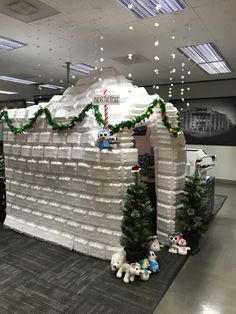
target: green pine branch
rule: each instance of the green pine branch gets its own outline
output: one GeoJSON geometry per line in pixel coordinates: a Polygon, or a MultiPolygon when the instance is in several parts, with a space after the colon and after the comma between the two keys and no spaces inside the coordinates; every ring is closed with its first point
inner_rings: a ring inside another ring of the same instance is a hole
{"type": "MultiPolygon", "coordinates": [[[[95,118],[99,125],[105,125],[105,121],[100,111],[99,110],[99,106],[89,103],[84,107],[79,115],[74,117],[69,121],[65,123],[60,124],[53,118],[51,113],[48,108],[41,108],[36,112],[35,112],[33,117],[28,119],[27,123],[20,127],[16,127],[8,116],[8,112],[4,110],[0,112],[0,120],[4,119],[8,126],[11,131],[16,134],[24,132],[33,127],[41,115],[45,114],[46,119],[47,123],[51,126],[53,130],[57,130],[61,131],[69,129],[74,127],[78,123],[82,122],[86,116],[86,112],[92,109],[94,110],[95,118]]],[[[160,112],[163,118],[162,121],[165,126],[171,134],[175,137],[183,133],[183,129],[180,122],[181,118],[177,112],[177,128],[172,127],[166,114],[166,105],[164,101],[160,99],[154,99],[153,101],[142,114],[129,120],[122,121],[117,124],[108,126],[111,134],[112,135],[123,130],[126,126],[129,129],[134,128],[138,124],[143,121],[143,122],[150,117],[153,113],[153,109],[158,105],[160,106],[160,112]]]]}
{"type": "Polygon", "coordinates": [[[196,166],[195,172],[193,176],[187,177],[184,188],[184,192],[182,198],[182,204],[183,206],[178,209],[177,214],[177,226],[180,231],[188,231],[192,230],[202,232],[206,230],[207,224],[207,192],[206,187],[203,183],[201,177],[199,173],[199,166],[196,166]]]}
{"type": "Polygon", "coordinates": [[[139,173],[134,173],[134,183],[129,186],[126,193],[123,212],[123,216],[121,228],[122,234],[120,241],[121,245],[135,251],[138,251],[148,247],[150,240],[152,236],[152,228],[150,218],[150,214],[153,210],[149,199],[147,193],[147,189],[145,183],[141,182],[139,173]]]}

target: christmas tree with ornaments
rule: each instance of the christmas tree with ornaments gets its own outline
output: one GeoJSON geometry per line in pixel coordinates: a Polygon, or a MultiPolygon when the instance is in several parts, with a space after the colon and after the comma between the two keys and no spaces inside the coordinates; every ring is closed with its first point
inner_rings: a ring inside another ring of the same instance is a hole
{"type": "Polygon", "coordinates": [[[153,210],[149,199],[147,193],[147,188],[145,183],[141,181],[140,176],[140,171],[141,169],[139,165],[132,166],[132,171],[134,175],[134,183],[128,187],[124,205],[123,214],[123,218],[121,227],[122,231],[122,235],[120,240],[120,244],[125,248],[127,256],[127,260],[132,261],[130,260],[136,259],[135,261],[146,257],[149,246],[152,236],[152,227],[150,219],[150,215],[153,210]],[[129,254],[134,254],[138,254],[137,258],[129,258],[129,254]]]}
{"type": "Polygon", "coordinates": [[[140,180],[140,171],[141,169],[139,165],[132,166],[132,171],[134,175],[134,183],[129,186],[126,194],[123,212],[123,218],[121,227],[122,231],[122,235],[119,243],[124,247],[125,252],[118,252],[113,254],[111,260],[111,270],[116,272],[116,278],[122,278],[124,272],[125,274],[123,280],[126,283],[133,282],[137,276],[143,281],[147,281],[152,273],[156,273],[159,272],[159,266],[156,253],[160,251],[160,245],[156,236],[152,236],[152,232],[150,215],[153,210],[148,197],[145,183],[140,180]]]}

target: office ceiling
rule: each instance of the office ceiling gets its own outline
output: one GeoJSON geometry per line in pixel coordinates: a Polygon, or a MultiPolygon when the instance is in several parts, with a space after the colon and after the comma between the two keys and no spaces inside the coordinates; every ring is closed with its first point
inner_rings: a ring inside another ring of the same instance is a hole
{"type": "MultiPolygon", "coordinates": [[[[192,44],[199,44],[209,42],[214,42],[232,68],[236,70],[236,44],[235,37],[236,21],[235,17],[236,7],[236,0],[181,0],[186,4],[187,8],[175,14],[169,14],[143,20],[138,19],[132,12],[124,7],[116,0],[21,0],[1,0],[0,7],[0,35],[26,43],[26,47],[10,51],[0,51],[0,75],[6,75],[34,81],[38,83],[50,83],[66,87],[66,73],[65,62],[78,63],[85,63],[96,67],[112,66],[126,76],[130,73],[136,84],[140,86],[169,83],[170,69],[176,68],[176,72],[172,74],[173,82],[181,82],[181,76],[185,75],[184,82],[193,81],[212,80],[226,78],[235,78],[235,71],[225,74],[209,75],[183,56],[176,48],[192,44]],[[138,56],[139,62],[135,62],[135,58],[126,64],[122,63],[122,57],[127,57],[130,53],[138,56]],[[156,40],[160,41],[158,47],[153,44],[156,40]],[[156,55],[161,59],[158,61],[153,60],[156,55]],[[156,67],[159,71],[158,75],[153,72],[156,67]],[[184,72],[181,71],[183,62],[185,63],[184,72]],[[23,6],[30,2],[32,7],[23,6]],[[170,54],[174,53],[176,56],[174,60],[170,54]],[[159,23],[159,27],[155,27],[154,23],[159,23]],[[100,62],[100,58],[104,58],[104,62],[100,62]],[[8,9],[13,4],[13,10],[8,9]],[[186,74],[191,70],[191,75],[186,74]],[[132,26],[133,30],[128,29],[132,26]]],[[[40,90],[38,86],[32,86],[0,81],[0,90],[17,91],[17,95],[6,95],[0,94],[0,100],[19,99],[32,100],[34,95],[53,94],[54,90],[44,89],[40,90]]],[[[72,83],[84,75],[78,72],[71,71],[70,79],[72,83]]]]}

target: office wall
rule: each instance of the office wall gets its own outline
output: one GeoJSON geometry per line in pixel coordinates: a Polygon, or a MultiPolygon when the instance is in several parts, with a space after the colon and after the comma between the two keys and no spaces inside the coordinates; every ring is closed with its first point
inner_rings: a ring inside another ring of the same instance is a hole
{"type": "Polygon", "coordinates": [[[216,155],[217,159],[216,166],[211,170],[209,170],[208,175],[215,176],[215,178],[223,180],[231,180],[236,181],[236,147],[232,146],[225,146],[203,145],[187,145],[187,148],[201,148],[206,151],[209,155],[216,155]]]}
{"type": "MultiPolygon", "coordinates": [[[[190,91],[186,91],[184,97],[189,99],[198,98],[225,97],[236,96],[236,79],[232,80],[226,80],[207,82],[200,82],[180,84],[175,84],[173,91],[173,99],[180,99],[180,89],[190,87],[190,91]]],[[[187,145],[187,147],[196,148],[201,148],[205,150],[209,155],[217,155],[217,165],[213,169],[209,171],[209,175],[214,175],[217,179],[226,180],[231,180],[236,181],[236,146],[225,146],[203,145],[187,145]]],[[[167,101],[168,99],[168,91],[169,85],[163,85],[157,90],[150,87],[146,87],[147,91],[151,94],[157,93],[162,98],[167,101]]]]}

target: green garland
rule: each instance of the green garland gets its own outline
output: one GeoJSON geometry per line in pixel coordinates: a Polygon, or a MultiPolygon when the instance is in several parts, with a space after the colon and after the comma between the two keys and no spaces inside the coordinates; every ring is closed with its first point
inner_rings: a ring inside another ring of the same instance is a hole
{"type": "MultiPolygon", "coordinates": [[[[8,126],[11,131],[16,134],[24,132],[31,128],[37,121],[39,117],[43,114],[45,114],[47,122],[51,126],[53,130],[66,130],[74,127],[78,123],[82,122],[86,116],[86,112],[92,109],[94,110],[96,120],[99,125],[105,125],[105,121],[100,111],[99,110],[99,106],[88,103],[83,109],[79,115],[72,118],[69,122],[62,124],[58,124],[51,114],[48,108],[41,108],[36,112],[35,112],[33,117],[28,119],[27,123],[20,127],[15,127],[12,121],[9,117],[7,111],[0,111],[0,120],[4,119],[8,126]]],[[[148,107],[145,112],[138,116],[130,120],[122,121],[120,123],[113,125],[109,124],[109,128],[111,135],[121,131],[126,127],[129,129],[133,128],[139,123],[144,121],[150,117],[153,113],[154,108],[158,105],[160,106],[160,111],[163,123],[170,133],[175,137],[183,132],[180,114],[177,111],[177,119],[178,123],[176,128],[172,127],[166,114],[166,106],[165,102],[161,99],[154,99],[152,103],[148,107]]]]}

